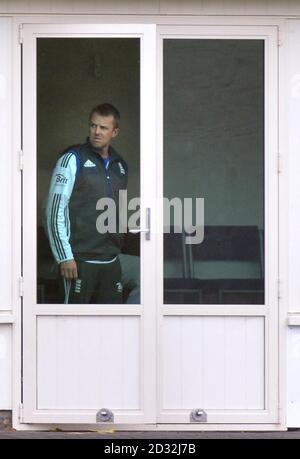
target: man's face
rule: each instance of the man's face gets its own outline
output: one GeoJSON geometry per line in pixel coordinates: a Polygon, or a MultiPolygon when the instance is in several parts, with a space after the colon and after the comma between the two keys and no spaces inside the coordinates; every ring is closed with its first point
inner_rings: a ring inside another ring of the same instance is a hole
{"type": "Polygon", "coordinates": [[[115,127],[114,121],[114,117],[111,115],[107,116],[103,116],[97,113],[93,113],[90,120],[89,129],[89,139],[92,146],[97,149],[103,149],[109,146],[112,139],[118,135],[119,129],[115,127]]]}

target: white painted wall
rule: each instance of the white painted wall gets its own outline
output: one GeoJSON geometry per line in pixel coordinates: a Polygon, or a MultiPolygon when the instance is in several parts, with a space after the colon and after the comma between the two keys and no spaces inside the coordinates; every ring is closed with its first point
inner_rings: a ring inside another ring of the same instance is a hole
{"type": "MultiPolygon", "coordinates": [[[[288,133],[289,143],[288,147],[289,179],[289,251],[288,255],[289,283],[288,287],[289,305],[289,313],[300,313],[300,285],[299,281],[300,271],[300,188],[299,184],[300,168],[300,129],[299,129],[300,117],[300,19],[288,20],[287,63],[288,103],[288,133]]],[[[300,427],[300,326],[288,327],[287,342],[287,425],[291,427],[300,427]]]]}
{"type": "Polygon", "coordinates": [[[11,325],[7,324],[0,324],[0,410],[4,410],[11,409],[12,405],[11,397],[12,389],[12,379],[11,375],[12,363],[12,340],[11,325]]]}
{"type": "Polygon", "coordinates": [[[300,20],[288,20],[288,42],[287,65],[287,78],[289,87],[288,96],[289,111],[288,126],[289,148],[289,155],[288,159],[289,163],[289,230],[289,312],[300,312],[300,285],[299,281],[300,265],[300,246],[299,242],[300,226],[300,215],[299,211],[300,197],[299,175],[300,173],[300,132],[299,128],[300,112],[300,61],[299,57],[300,49],[300,20]]]}
{"type": "Polygon", "coordinates": [[[220,15],[280,15],[284,16],[300,14],[300,4],[298,0],[228,0],[224,1],[216,0],[123,0],[113,0],[109,2],[106,0],[42,0],[0,0],[0,13],[18,13],[65,14],[130,14],[134,15],[141,14],[172,14],[209,15],[213,14],[220,15]]]}
{"type": "Polygon", "coordinates": [[[300,328],[297,326],[294,327],[289,327],[288,334],[288,340],[287,353],[288,357],[287,362],[287,378],[288,382],[287,389],[287,423],[288,427],[300,427],[300,355],[300,328]]]}
{"type": "Polygon", "coordinates": [[[12,334],[10,324],[1,323],[1,313],[8,315],[12,308],[12,239],[11,235],[12,231],[12,190],[11,159],[12,151],[11,132],[13,123],[11,118],[12,96],[12,47],[11,43],[12,21],[10,18],[0,18],[0,137],[1,141],[0,156],[0,185],[1,207],[0,236],[0,257],[1,261],[0,268],[0,409],[11,409],[12,374],[11,347],[12,334]]]}
{"type": "Polygon", "coordinates": [[[1,141],[0,158],[0,185],[1,207],[0,238],[0,257],[1,261],[0,268],[0,311],[11,309],[11,265],[12,247],[11,242],[12,220],[12,190],[11,163],[10,159],[12,154],[11,133],[12,126],[11,113],[11,101],[12,97],[11,84],[12,75],[11,68],[12,57],[11,34],[11,18],[0,18],[0,115],[0,137],[1,141]]]}

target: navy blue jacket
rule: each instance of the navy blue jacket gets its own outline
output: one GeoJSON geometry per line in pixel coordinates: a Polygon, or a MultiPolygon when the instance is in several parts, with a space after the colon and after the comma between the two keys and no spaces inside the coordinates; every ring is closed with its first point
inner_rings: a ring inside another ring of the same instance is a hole
{"type": "Polygon", "coordinates": [[[128,169],[127,164],[124,160],[113,148],[109,146],[109,163],[107,169],[103,159],[93,148],[89,142],[85,144],[70,148],[59,158],[53,173],[49,192],[46,212],[47,222],[47,230],[53,255],[58,263],[72,259],[80,261],[89,260],[110,260],[120,253],[123,239],[123,235],[118,232],[119,190],[126,190],[128,178],[128,169]],[[116,205],[116,216],[117,232],[100,234],[96,226],[96,221],[102,211],[96,209],[98,199],[106,197],[112,198],[116,205]]]}

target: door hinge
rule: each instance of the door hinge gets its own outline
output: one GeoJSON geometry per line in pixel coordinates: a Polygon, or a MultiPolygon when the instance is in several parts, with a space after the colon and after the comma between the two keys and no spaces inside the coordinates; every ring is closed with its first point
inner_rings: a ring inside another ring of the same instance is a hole
{"type": "Polygon", "coordinates": [[[18,418],[20,423],[22,423],[24,420],[24,407],[23,403],[20,403],[18,409],[18,418]]]}
{"type": "Polygon", "coordinates": [[[23,277],[20,277],[19,280],[19,296],[22,297],[23,297],[24,293],[24,281],[23,277]]]}
{"type": "Polygon", "coordinates": [[[281,30],[278,26],[277,41],[277,43],[278,47],[282,46],[283,42],[282,41],[282,35],[281,30]]]}
{"type": "Polygon", "coordinates": [[[23,150],[20,150],[19,153],[19,170],[22,171],[24,166],[24,155],[23,150]]]}
{"type": "Polygon", "coordinates": [[[279,278],[277,281],[277,298],[280,299],[281,299],[281,282],[279,278]]]}
{"type": "Polygon", "coordinates": [[[19,24],[19,44],[23,44],[23,24],[19,24]]]}
{"type": "Polygon", "coordinates": [[[280,153],[278,151],[277,156],[277,170],[278,174],[282,173],[282,157],[280,153]]]}

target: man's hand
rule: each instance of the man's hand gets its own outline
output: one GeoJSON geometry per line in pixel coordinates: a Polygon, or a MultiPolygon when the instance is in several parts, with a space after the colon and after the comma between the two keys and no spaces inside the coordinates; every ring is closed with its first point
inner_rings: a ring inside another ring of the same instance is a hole
{"type": "Polygon", "coordinates": [[[62,262],[60,265],[60,270],[62,277],[69,280],[76,279],[78,278],[77,265],[75,261],[76,260],[67,260],[69,261],[62,262]]]}

